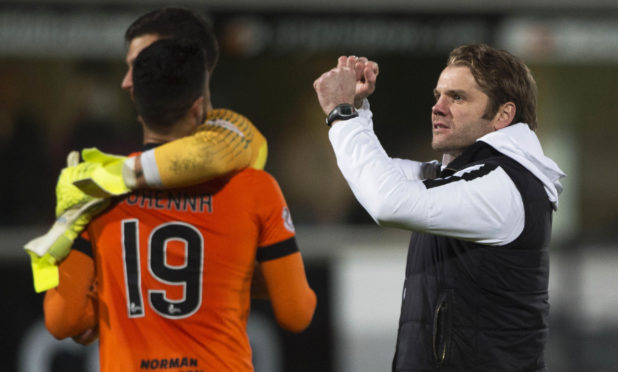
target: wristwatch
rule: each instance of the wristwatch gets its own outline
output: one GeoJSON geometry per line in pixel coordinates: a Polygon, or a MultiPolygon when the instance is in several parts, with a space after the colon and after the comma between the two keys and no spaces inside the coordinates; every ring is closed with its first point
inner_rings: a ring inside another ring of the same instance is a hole
{"type": "Polygon", "coordinates": [[[331,111],[326,119],[326,125],[330,127],[333,122],[337,120],[346,120],[358,117],[358,113],[355,108],[353,104],[339,104],[331,111]]]}

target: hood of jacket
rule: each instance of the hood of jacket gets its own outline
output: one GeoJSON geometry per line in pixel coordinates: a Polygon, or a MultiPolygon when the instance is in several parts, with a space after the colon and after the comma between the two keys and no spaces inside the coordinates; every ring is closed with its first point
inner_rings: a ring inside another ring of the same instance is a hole
{"type": "Polygon", "coordinates": [[[566,177],[566,175],[553,160],[545,156],[538,138],[528,125],[523,123],[518,123],[482,136],[476,141],[483,141],[501,153],[515,160],[527,169],[539,179],[542,183],[550,201],[556,210],[558,206],[558,196],[562,192],[563,188],[560,182],[561,178],[566,177]]]}

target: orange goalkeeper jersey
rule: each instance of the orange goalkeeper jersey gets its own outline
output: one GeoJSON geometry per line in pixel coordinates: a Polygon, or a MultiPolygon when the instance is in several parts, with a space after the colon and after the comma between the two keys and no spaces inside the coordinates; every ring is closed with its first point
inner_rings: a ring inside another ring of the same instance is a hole
{"type": "Polygon", "coordinates": [[[250,289],[255,260],[285,257],[297,251],[292,222],[284,198],[275,180],[265,171],[246,169],[231,177],[212,181],[195,187],[170,190],[140,190],[126,196],[113,207],[90,223],[86,232],[93,248],[98,286],[98,308],[101,372],[164,370],[169,371],[252,371],[251,352],[246,327],[250,304],[250,289]]]}

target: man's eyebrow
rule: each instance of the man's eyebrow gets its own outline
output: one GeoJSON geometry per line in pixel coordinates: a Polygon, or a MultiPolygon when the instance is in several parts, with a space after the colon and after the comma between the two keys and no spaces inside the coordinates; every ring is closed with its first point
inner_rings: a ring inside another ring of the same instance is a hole
{"type": "Polygon", "coordinates": [[[456,89],[452,90],[448,90],[444,93],[450,96],[459,95],[465,95],[468,93],[464,90],[459,90],[456,89]]]}
{"type": "Polygon", "coordinates": [[[452,96],[459,95],[464,96],[468,93],[465,90],[451,89],[440,92],[436,87],[433,91],[434,96],[441,95],[439,94],[444,94],[448,96],[452,96]]]}

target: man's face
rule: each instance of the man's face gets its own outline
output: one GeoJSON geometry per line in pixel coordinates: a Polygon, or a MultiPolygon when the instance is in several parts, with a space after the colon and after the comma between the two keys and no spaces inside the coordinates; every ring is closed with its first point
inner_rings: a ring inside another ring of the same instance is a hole
{"type": "Polygon", "coordinates": [[[483,118],[489,99],[487,95],[481,91],[468,67],[460,66],[447,66],[441,73],[434,91],[436,102],[432,109],[432,148],[437,151],[455,157],[460,155],[464,149],[474,143],[476,139],[494,130],[493,121],[483,118]]]}
{"type": "Polygon", "coordinates": [[[133,82],[132,75],[134,62],[139,53],[144,49],[159,39],[158,35],[154,34],[144,34],[146,35],[139,36],[131,40],[129,44],[126,57],[127,71],[121,84],[121,88],[129,92],[132,100],[133,100],[133,82]]]}

